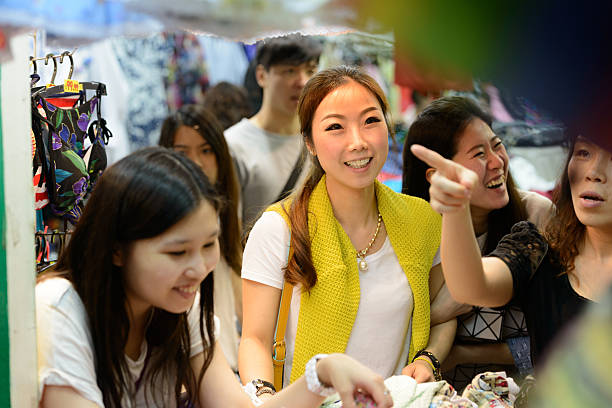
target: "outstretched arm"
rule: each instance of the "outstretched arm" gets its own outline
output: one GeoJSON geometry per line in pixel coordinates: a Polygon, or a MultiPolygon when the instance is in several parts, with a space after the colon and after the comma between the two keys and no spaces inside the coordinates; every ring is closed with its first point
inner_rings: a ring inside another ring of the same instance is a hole
{"type": "MultiPolygon", "coordinates": [[[[359,390],[367,394],[376,402],[377,406],[387,408],[393,405],[390,395],[385,392],[385,387],[382,378],[350,357],[340,354],[332,354],[326,358],[319,360],[315,367],[316,375],[321,383],[330,385],[339,393],[343,403],[343,407],[355,408],[354,394],[359,390]]],[[[227,407],[251,408],[255,406],[240,386],[229,366],[220,347],[216,345],[212,361],[206,371],[199,391],[200,401],[200,406],[208,408],[227,407]]],[[[279,408],[283,407],[306,408],[318,408],[325,398],[309,390],[305,378],[302,377],[278,393],[265,400],[261,408],[279,408]]],[[[191,365],[197,377],[203,362],[202,353],[192,358],[191,365]]]]}
{"type": "Polygon", "coordinates": [[[511,299],[513,290],[512,277],[509,269],[503,261],[497,258],[482,258],[473,229],[469,205],[471,192],[477,181],[477,176],[470,170],[420,145],[411,145],[411,152],[436,170],[431,178],[430,195],[430,204],[435,210],[443,215],[441,248],[442,266],[447,286],[453,298],[458,302],[482,306],[500,306],[505,304],[511,299]]]}

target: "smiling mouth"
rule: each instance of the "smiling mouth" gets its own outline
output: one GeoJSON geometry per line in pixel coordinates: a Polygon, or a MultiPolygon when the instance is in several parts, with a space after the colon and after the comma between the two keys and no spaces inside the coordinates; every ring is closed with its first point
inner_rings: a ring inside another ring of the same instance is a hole
{"type": "Polygon", "coordinates": [[[182,293],[189,294],[195,293],[198,290],[199,286],[197,285],[193,285],[195,286],[176,287],[175,289],[182,293]]]}
{"type": "Polygon", "coordinates": [[[486,188],[491,189],[495,189],[500,187],[504,184],[505,180],[505,176],[504,175],[500,175],[500,176],[492,180],[488,183],[486,184],[486,188]]]}
{"type": "Polygon", "coordinates": [[[363,168],[367,166],[373,158],[369,157],[371,158],[359,159],[361,160],[348,161],[344,163],[346,165],[352,168],[357,169],[363,168]]]}

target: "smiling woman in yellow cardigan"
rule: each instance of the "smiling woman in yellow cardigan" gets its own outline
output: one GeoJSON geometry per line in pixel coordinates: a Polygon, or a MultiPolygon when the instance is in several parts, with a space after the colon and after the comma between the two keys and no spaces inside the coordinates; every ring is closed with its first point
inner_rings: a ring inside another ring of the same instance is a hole
{"type": "Polygon", "coordinates": [[[273,370],[271,352],[282,287],[286,281],[293,285],[293,294],[286,331],[287,355],[285,363],[285,384],[300,376],[308,359],[318,353],[345,352],[384,376],[402,372],[420,381],[433,380],[435,360],[444,358],[453,340],[455,321],[433,327],[430,334],[429,304],[442,282],[437,252],[440,240],[440,218],[424,200],[395,193],[375,180],[388,154],[388,105],[382,90],[373,79],[355,68],[339,67],[320,72],[305,85],[298,106],[301,130],[313,164],[308,178],[300,189],[286,200],[269,208],[255,224],[246,246],[242,271],[244,308],[243,334],[239,355],[240,376],[244,383],[257,379],[273,382],[273,370]],[[424,348],[432,354],[416,356],[424,348]]]}

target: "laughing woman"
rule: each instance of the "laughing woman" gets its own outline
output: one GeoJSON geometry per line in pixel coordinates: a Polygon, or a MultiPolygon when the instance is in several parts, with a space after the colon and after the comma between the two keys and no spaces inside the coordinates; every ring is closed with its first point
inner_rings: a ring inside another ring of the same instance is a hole
{"type": "Polygon", "coordinates": [[[556,213],[543,236],[532,223],[522,222],[516,224],[509,235],[504,237],[493,252],[483,259],[475,238],[456,240],[457,236],[474,237],[469,204],[471,195],[477,190],[478,178],[474,172],[421,146],[414,145],[410,148],[414,154],[436,170],[431,179],[430,197],[432,207],[443,215],[441,256],[446,280],[450,293],[458,302],[491,307],[503,305],[514,299],[523,309],[531,339],[531,354],[535,365],[562,328],[589,303],[600,298],[612,281],[612,158],[612,154],[585,138],[579,137],[572,141],[567,162],[555,194],[556,213]]]}
{"type": "MultiPolygon", "coordinates": [[[[469,207],[473,228],[482,255],[492,251],[515,223],[525,220],[533,222],[539,229],[543,229],[554,209],[550,200],[536,193],[518,190],[509,171],[509,158],[503,143],[491,128],[492,119],[468,98],[454,96],[440,98],[428,105],[411,125],[405,141],[403,179],[403,192],[429,201],[429,182],[435,170],[414,156],[408,148],[413,144],[420,144],[473,171],[478,177],[478,182],[472,193],[469,207]]],[[[509,333],[502,333],[502,320],[506,323],[523,321],[521,312],[515,305],[494,309],[482,309],[456,303],[444,285],[432,304],[432,322],[445,321],[458,316],[460,322],[455,343],[444,366],[448,377],[455,387],[461,390],[478,372],[507,370],[516,364],[513,356],[517,356],[517,365],[524,369],[532,368],[529,359],[511,351],[509,345],[520,349],[523,344],[528,347],[529,341],[523,326],[510,335],[512,339],[503,337],[509,333]],[[478,328],[485,334],[469,332],[476,322],[488,320],[499,324],[499,330],[478,328]]]]}
{"type": "Polygon", "coordinates": [[[260,379],[271,382],[273,377],[272,346],[282,289],[286,281],[292,285],[292,297],[285,337],[287,345],[284,384],[292,382],[303,373],[306,360],[317,353],[345,352],[385,377],[402,371],[420,381],[434,380],[434,370],[454,336],[455,322],[430,329],[430,293],[434,296],[441,284],[440,266],[434,259],[439,246],[439,217],[424,200],[395,193],[375,180],[387,156],[389,127],[387,101],[380,87],[372,78],[355,68],[339,67],[318,72],[304,87],[298,107],[301,130],[313,164],[311,172],[301,189],[288,199],[269,208],[255,224],[245,248],[243,267],[244,326],[239,358],[240,375],[243,381],[260,379]]]}

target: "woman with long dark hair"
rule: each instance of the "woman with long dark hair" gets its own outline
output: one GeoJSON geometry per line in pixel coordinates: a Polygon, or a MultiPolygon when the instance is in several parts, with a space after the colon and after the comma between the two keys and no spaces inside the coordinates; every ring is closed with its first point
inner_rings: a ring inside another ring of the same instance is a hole
{"type": "Polygon", "coordinates": [[[242,274],[245,312],[239,362],[242,381],[260,378],[271,382],[273,377],[272,344],[284,282],[291,283],[292,296],[285,336],[287,353],[284,363],[284,385],[301,376],[309,355],[321,352],[340,351],[354,357],[385,377],[403,372],[420,382],[433,380],[444,357],[442,344],[454,337],[454,322],[430,329],[429,306],[442,280],[436,256],[438,248],[439,216],[421,199],[396,193],[377,181],[376,177],[387,157],[390,126],[386,97],[375,80],[357,68],[344,66],[322,70],[309,80],[300,97],[298,108],[301,131],[312,162],[311,172],[301,188],[286,200],[269,208],[256,223],[246,244],[242,274]]]}
{"type": "Polygon", "coordinates": [[[165,119],[162,125],[159,145],[170,148],[185,155],[200,167],[209,180],[215,187],[224,203],[220,210],[221,229],[219,238],[221,258],[214,271],[215,281],[215,311],[221,322],[221,331],[219,340],[225,355],[233,370],[237,372],[237,364],[239,337],[236,318],[241,325],[242,315],[242,302],[240,272],[242,261],[241,229],[238,212],[239,198],[239,186],[232,159],[220,124],[209,111],[198,105],[185,105],[165,119]]]}
{"type": "Polygon", "coordinates": [[[413,145],[410,151],[436,170],[431,179],[430,195],[432,208],[443,214],[441,254],[444,274],[450,292],[457,301],[475,305],[494,307],[507,304],[511,299],[519,303],[524,312],[531,339],[531,354],[535,366],[563,327],[589,303],[600,298],[612,281],[612,264],[610,257],[612,250],[612,153],[584,137],[576,137],[571,143],[565,168],[554,195],[557,212],[542,235],[533,224],[524,221],[516,224],[487,257],[482,258],[475,238],[471,238],[473,230],[469,208],[470,198],[478,184],[478,177],[470,170],[422,146],[413,145]],[[457,235],[468,239],[456,240],[457,235]]]}
{"type": "MultiPolygon", "coordinates": [[[[469,207],[474,231],[482,254],[490,253],[516,222],[528,219],[542,229],[553,212],[552,202],[539,194],[518,190],[509,170],[509,158],[501,139],[491,130],[492,120],[476,103],[465,97],[454,96],[439,98],[428,105],[418,116],[409,129],[404,146],[403,177],[402,192],[429,200],[429,182],[435,170],[414,156],[409,148],[413,144],[422,145],[448,159],[458,163],[475,172],[479,179],[472,193],[469,207]]],[[[432,304],[432,321],[439,322],[460,316],[456,341],[445,363],[446,376],[457,388],[462,388],[477,374],[484,371],[510,370],[516,363],[507,342],[520,349],[523,344],[527,345],[526,328],[519,325],[523,320],[521,311],[515,306],[506,305],[505,308],[489,309],[476,308],[454,302],[445,285],[432,304]],[[512,331],[501,329],[505,326],[518,326],[512,331]],[[483,323],[491,324],[488,328],[483,323]]],[[[518,363],[526,372],[531,365],[528,359],[518,363]]]]}
{"type": "MultiPolygon", "coordinates": [[[[240,386],[215,340],[218,336],[218,322],[213,313],[213,271],[219,259],[219,221],[220,199],[198,166],[180,154],[160,147],[141,150],[121,160],[107,169],[96,185],[66,249],[54,270],[41,276],[36,288],[39,364],[40,406],[52,408],[67,407],[253,407],[251,399],[240,386]]],[[[338,387],[347,406],[351,406],[353,393],[359,389],[371,395],[380,406],[390,407],[392,403],[380,377],[345,355],[315,356],[310,365],[307,379],[301,378],[296,384],[263,405],[267,407],[318,407],[323,401],[322,391],[329,392],[329,386],[338,387]]]]}

